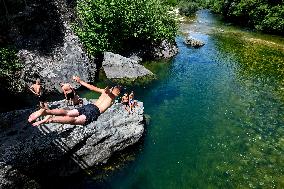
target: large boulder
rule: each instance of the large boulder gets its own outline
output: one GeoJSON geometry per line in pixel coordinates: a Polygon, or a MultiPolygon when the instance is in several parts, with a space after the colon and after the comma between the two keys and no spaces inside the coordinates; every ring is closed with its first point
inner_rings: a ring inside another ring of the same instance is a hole
{"type": "Polygon", "coordinates": [[[105,52],[104,55],[104,59],[102,63],[102,66],[104,70],[107,77],[107,78],[112,79],[119,79],[126,78],[135,79],[139,77],[149,76],[153,76],[154,74],[143,66],[138,63],[138,61],[132,58],[127,58],[120,55],[109,52],[105,52]]]}
{"type": "MultiPolygon", "coordinates": [[[[54,92],[58,90],[60,82],[70,82],[73,75],[79,75],[84,81],[89,81],[95,76],[96,67],[89,58],[83,48],[83,46],[79,39],[72,30],[71,25],[70,12],[65,1],[61,0],[55,0],[49,1],[45,0],[41,1],[36,1],[30,0],[22,11],[15,15],[14,25],[10,33],[10,37],[17,48],[19,49],[18,56],[24,65],[20,79],[24,86],[29,85],[37,78],[41,78],[46,90],[49,92],[54,92]]],[[[75,83],[72,84],[77,87],[80,86],[75,83]]]]}
{"type": "MultiPolygon", "coordinates": [[[[52,123],[43,125],[35,128],[26,121],[30,113],[35,110],[30,109],[10,112],[0,115],[2,122],[0,130],[0,188],[13,188],[17,185],[22,187],[24,183],[30,183],[31,186],[37,186],[36,177],[57,176],[64,176],[88,169],[99,164],[105,163],[115,152],[120,151],[137,142],[141,137],[144,131],[143,112],[143,103],[139,102],[133,114],[129,114],[120,103],[116,103],[100,116],[97,121],[93,122],[86,126],[56,124],[52,123]]],[[[51,103],[51,107],[64,107],[65,103],[62,101],[51,103]]],[[[91,103],[85,99],[83,103],[91,103]]]]}

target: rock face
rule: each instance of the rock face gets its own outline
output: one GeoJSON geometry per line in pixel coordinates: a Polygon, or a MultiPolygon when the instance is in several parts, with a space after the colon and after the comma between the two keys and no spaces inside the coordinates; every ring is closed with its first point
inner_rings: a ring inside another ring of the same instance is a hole
{"type": "Polygon", "coordinates": [[[205,43],[201,41],[188,36],[187,38],[186,36],[184,43],[195,48],[197,48],[201,47],[205,45],[205,43]]]}
{"type": "Polygon", "coordinates": [[[133,78],[135,79],[139,77],[148,76],[154,75],[154,74],[143,66],[139,64],[138,63],[137,61],[131,58],[127,58],[120,55],[109,52],[105,52],[104,55],[104,60],[102,64],[102,66],[106,74],[107,78],[111,79],[128,78],[133,78]]]}
{"type": "MultiPolygon", "coordinates": [[[[106,162],[114,152],[122,150],[128,146],[137,142],[141,137],[144,131],[143,114],[143,103],[139,101],[139,105],[135,110],[133,114],[129,114],[120,103],[116,103],[100,116],[97,121],[85,126],[81,126],[57,124],[45,124],[35,128],[26,121],[29,115],[33,110],[29,109],[25,110],[10,112],[4,114],[0,114],[1,119],[6,121],[1,124],[0,141],[1,139],[0,154],[0,188],[14,188],[15,185],[30,183],[30,186],[38,186],[34,179],[34,175],[43,174],[43,176],[65,176],[94,166],[106,162]]],[[[65,105],[63,101],[52,103],[52,108],[61,107],[65,105]]],[[[89,103],[85,99],[83,103],[89,103]]]]}
{"type": "MultiPolygon", "coordinates": [[[[26,28],[18,23],[16,25],[12,31],[11,37],[19,50],[18,57],[23,61],[24,65],[21,78],[25,84],[30,85],[38,76],[42,80],[47,91],[55,91],[59,89],[59,82],[70,82],[73,75],[79,75],[84,80],[88,81],[93,78],[96,70],[95,64],[92,64],[82,47],[82,45],[78,38],[71,29],[71,25],[70,14],[66,2],[61,0],[34,2],[32,1],[27,1],[27,5],[23,12],[16,15],[19,19],[30,20],[25,22],[28,28],[21,32],[21,28],[26,28]]],[[[77,87],[76,83],[72,83],[77,87]]]]}

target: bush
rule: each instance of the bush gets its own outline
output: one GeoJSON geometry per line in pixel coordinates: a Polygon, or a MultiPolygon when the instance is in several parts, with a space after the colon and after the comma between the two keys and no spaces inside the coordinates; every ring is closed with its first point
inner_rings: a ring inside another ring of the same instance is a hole
{"type": "Polygon", "coordinates": [[[162,2],[168,5],[172,6],[176,6],[177,5],[179,0],[162,0],[162,2]]]}
{"type": "Polygon", "coordinates": [[[76,22],[75,29],[76,33],[84,44],[89,54],[96,55],[104,51],[111,51],[117,53],[131,49],[139,48],[154,45],[159,45],[163,39],[173,42],[176,35],[177,27],[176,23],[173,17],[167,13],[166,6],[163,6],[160,1],[154,0],[81,0],[77,2],[77,7],[78,21],[76,22]]]}
{"type": "Polygon", "coordinates": [[[194,14],[195,14],[195,13],[198,9],[198,4],[194,2],[182,1],[181,1],[178,6],[179,7],[179,11],[181,15],[190,16],[194,14]]]}
{"type": "Polygon", "coordinates": [[[281,0],[272,1],[260,0],[230,0],[226,1],[222,0],[203,0],[202,3],[209,6],[214,12],[220,13],[227,19],[231,21],[236,22],[240,24],[244,24],[253,28],[263,31],[273,33],[283,34],[284,28],[284,6],[281,0]]]}
{"type": "Polygon", "coordinates": [[[20,77],[20,71],[22,67],[22,65],[20,61],[16,55],[17,50],[11,47],[0,47],[0,85],[1,89],[7,89],[11,92],[13,92],[20,91],[22,86],[20,82],[18,82],[18,81],[20,77]]]}
{"type": "Polygon", "coordinates": [[[0,76],[7,76],[12,75],[22,67],[19,61],[17,56],[16,55],[16,51],[14,48],[8,47],[0,47],[0,76]]]}

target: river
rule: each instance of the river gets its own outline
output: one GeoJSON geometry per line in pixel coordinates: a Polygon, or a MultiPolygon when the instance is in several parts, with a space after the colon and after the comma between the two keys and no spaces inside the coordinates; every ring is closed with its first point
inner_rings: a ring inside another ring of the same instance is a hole
{"type": "MultiPolygon", "coordinates": [[[[256,33],[224,23],[208,11],[204,10],[198,12],[196,17],[182,24],[180,33],[176,40],[180,52],[169,62],[164,61],[144,64],[157,75],[159,79],[148,85],[134,89],[137,99],[144,102],[145,111],[151,118],[150,124],[147,126],[143,144],[139,146],[137,152],[117,168],[111,168],[102,178],[86,178],[81,181],[81,187],[85,188],[138,189],[170,189],[177,188],[181,189],[196,188],[284,188],[284,89],[282,80],[284,65],[284,41],[281,37],[256,33]],[[186,33],[205,42],[205,46],[198,49],[187,47],[183,42],[186,33]]],[[[90,92],[83,95],[89,98],[94,97],[90,92]]]]}

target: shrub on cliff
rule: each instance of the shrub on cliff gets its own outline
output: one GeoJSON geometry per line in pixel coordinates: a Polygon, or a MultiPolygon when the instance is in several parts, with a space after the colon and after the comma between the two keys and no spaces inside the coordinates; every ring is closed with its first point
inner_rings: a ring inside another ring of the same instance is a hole
{"type": "Polygon", "coordinates": [[[8,89],[13,92],[18,90],[20,84],[16,84],[18,83],[16,82],[19,76],[19,71],[21,70],[22,66],[16,54],[17,51],[13,48],[9,47],[0,47],[0,87],[8,89]]]}
{"type": "Polygon", "coordinates": [[[85,0],[77,1],[77,10],[78,20],[75,26],[75,31],[85,46],[89,54],[93,55],[105,51],[110,51],[118,53],[132,49],[140,48],[158,45],[165,39],[171,42],[173,42],[176,35],[177,27],[175,20],[167,12],[167,8],[158,0],[85,0]]]}

